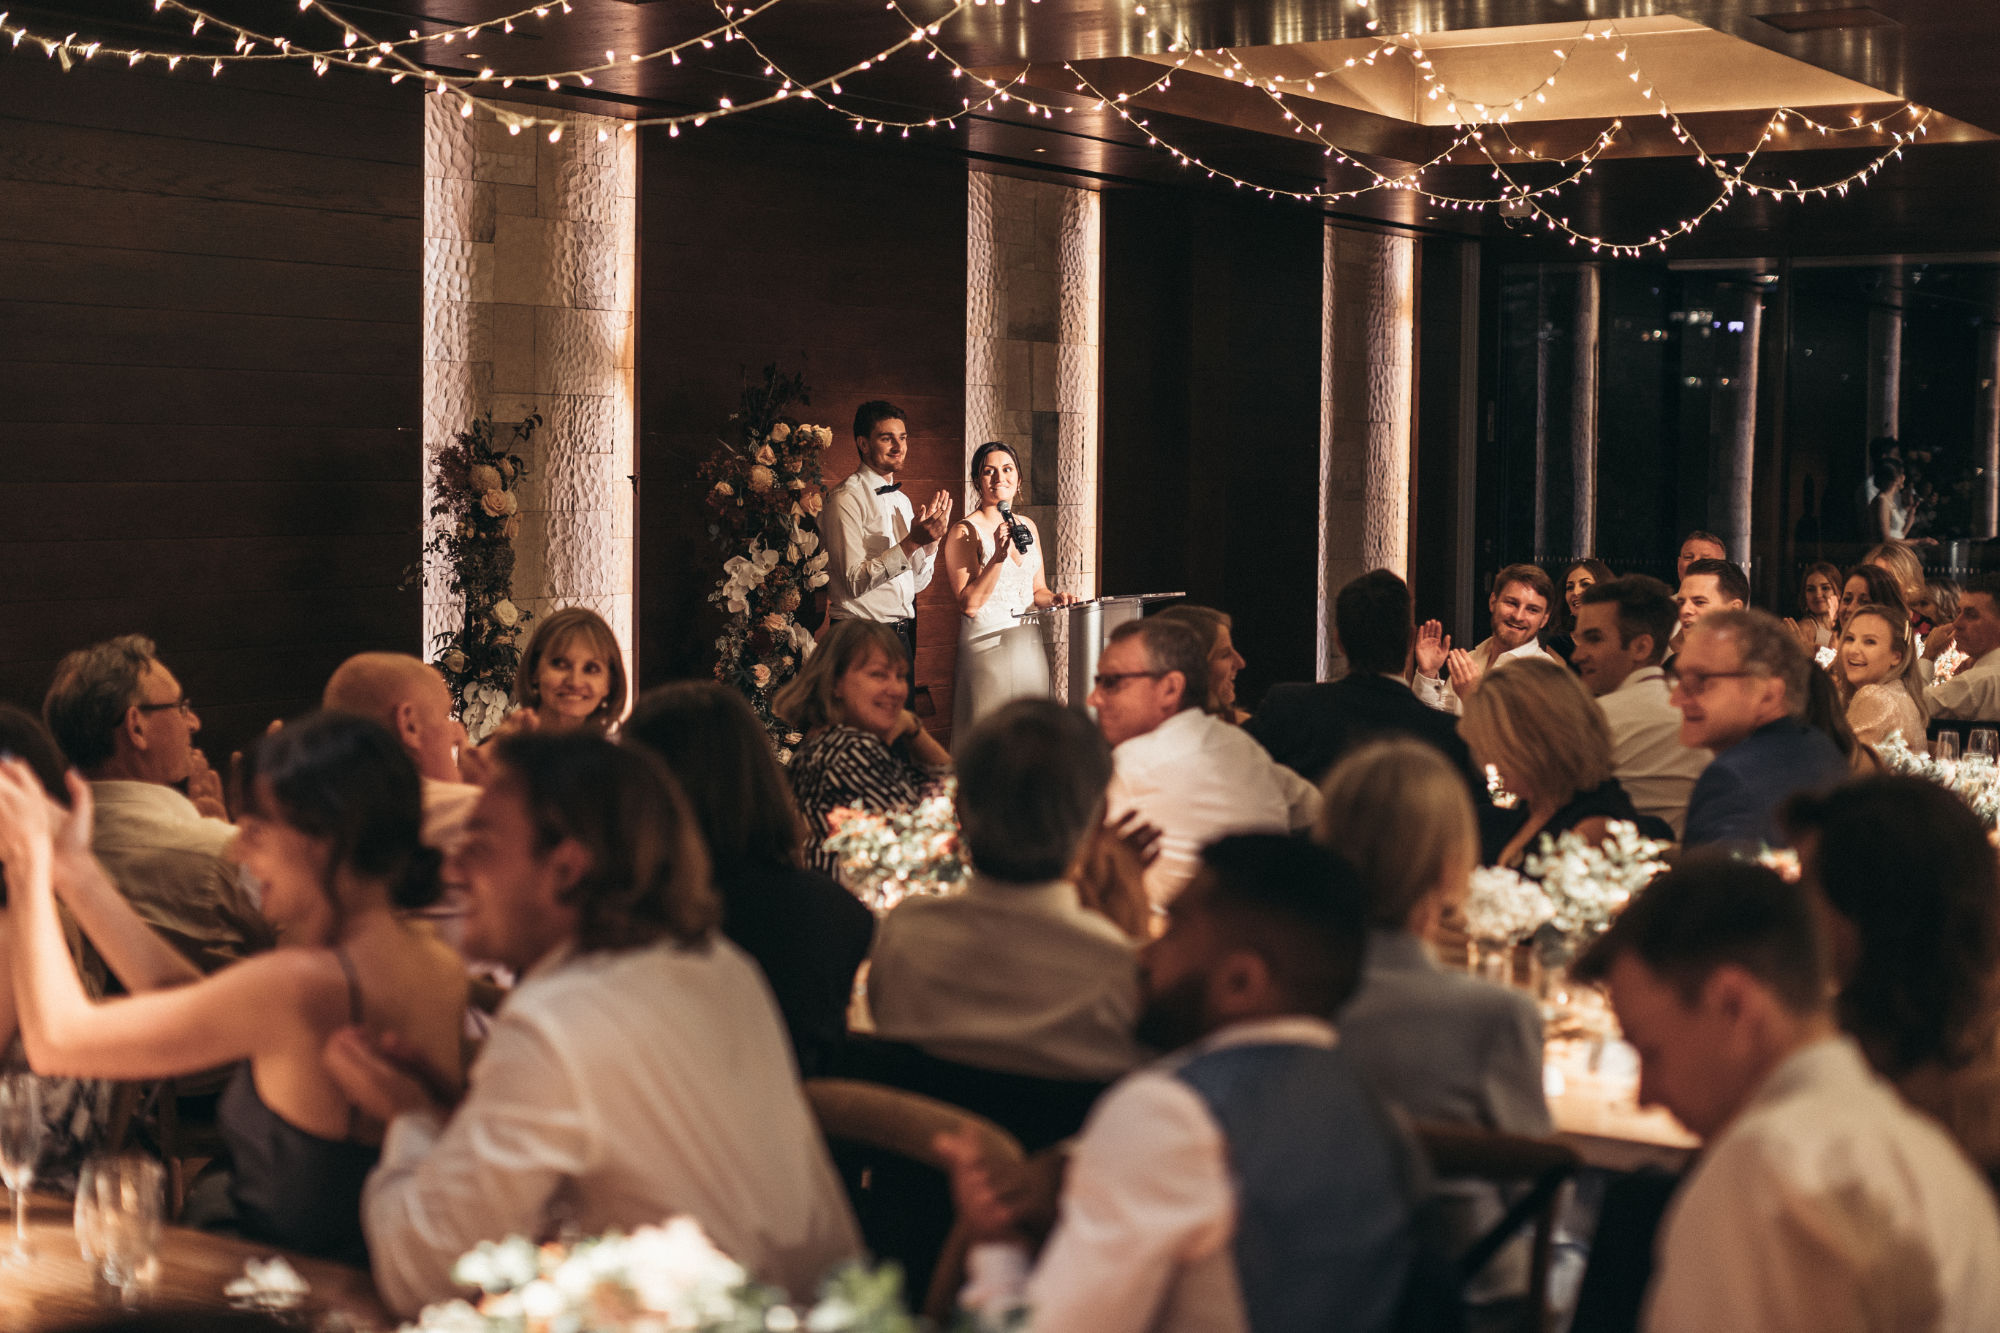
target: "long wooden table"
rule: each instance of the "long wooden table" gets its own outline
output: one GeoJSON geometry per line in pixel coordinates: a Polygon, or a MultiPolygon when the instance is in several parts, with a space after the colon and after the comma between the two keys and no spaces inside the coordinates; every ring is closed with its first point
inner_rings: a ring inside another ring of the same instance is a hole
{"type": "Polygon", "coordinates": [[[1640,1109],[1636,1103],[1636,1071],[1621,1078],[1589,1067],[1584,1046],[1550,1040],[1545,1063],[1545,1089],[1559,1136],[1572,1146],[1587,1165],[1621,1173],[1651,1166],[1676,1171],[1682,1169],[1700,1142],[1663,1108],[1640,1109]]]}
{"type": "MultiPolygon", "coordinates": [[[[99,1298],[94,1275],[80,1256],[74,1232],[72,1206],[68,1200],[37,1195],[31,1198],[28,1229],[33,1258],[25,1265],[0,1269],[0,1329],[10,1333],[40,1333],[114,1313],[113,1307],[99,1298]]],[[[223,1286],[242,1275],[247,1260],[268,1258],[281,1251],[240,1239],[171,1226],[163,1228],[159,1251],[159,1276],[144,1304],[157,1307],[227,1309],[223,1286]]],[[[367,1272],[328,1261],[285,1255],[312,1289],[305,1306],[313,1312],[337,1312],[355,1330],[392,1330],[398,1325],[379,1300],[367,1272]]],[[[11,1246],[11,1216],[0,1244],[11,1246]]]]}

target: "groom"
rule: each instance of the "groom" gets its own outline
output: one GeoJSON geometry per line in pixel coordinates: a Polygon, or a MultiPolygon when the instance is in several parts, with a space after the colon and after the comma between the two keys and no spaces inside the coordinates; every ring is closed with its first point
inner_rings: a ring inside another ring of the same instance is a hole
{"type": "Polygon", "coordinates": [[[918,515],[894,477],[909,451],[905,412],[890,402],[875,400],[860,405],[853,426],[861,465],[830,493],[821,530],[829,555],[831,618],[881,621],[894,625],[909,654],[912,687],[915,681],[915,597],[928,586],[935,571],[938,543],[949,527],[953,498],[941,489],[918,515]]]}

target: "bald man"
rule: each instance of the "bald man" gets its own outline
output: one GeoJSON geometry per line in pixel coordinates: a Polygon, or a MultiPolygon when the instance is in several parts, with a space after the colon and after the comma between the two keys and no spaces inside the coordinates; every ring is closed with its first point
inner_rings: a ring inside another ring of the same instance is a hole
{"type": "Polygon", "coordinates": [[[456,838],[480,793],[480,787],[462,782],[456,752],[465,739],[464,729],[451,715],[452,698],[438,670],[411,655],[370,651],[350,658],[334,671],[323,693],[323,708],[367,717],[390,729],[413,760],[422,780],[425,843],[441,850],[456,838]]]}

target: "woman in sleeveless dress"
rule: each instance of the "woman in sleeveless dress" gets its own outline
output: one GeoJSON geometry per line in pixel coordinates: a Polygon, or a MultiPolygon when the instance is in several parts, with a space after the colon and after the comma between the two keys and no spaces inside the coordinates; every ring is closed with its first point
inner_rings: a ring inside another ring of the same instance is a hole
{"type": "Polygon", "coordinates": [[[987,442],[974,453],[970,471],[980,502],[953,530],[945,550],[945,565],[961,614],[954,710],[954,738],[962,736],[983,717],[1014,698],[1051,695],[1049,661],[1041,624],[1018,619],[1026,610],[1071,604],[1075,598],[1051,591],[1045,580],[1040,535],[1031,519],[1012,515],[1011,525],[1024,531],[1028,539],[1025,551],[1000,513],[1003,505],[1011,507],[1020,492],[1019,460],[1014,450],[1002,442],[987,442]]]}
{"type": "Polygon", "coordinates": [[[420,845],[421,799],[416,769],[393,735],[365,718],[320,713],[265,737],[245,769],[245,805],[232,855],[262,887],[261,910],[276,928],[281,946],[202,976],[125,905],[90,855],[90,787],[72,774],[69,813],[51,801],[20,761],[0,762],[0,857],[8,866],[10,956],[23,1042],[36,1073],[127,1080],[164,1079],[232,1064],[237,1068],[218,1108],[219,1126],[230,1153],[233,1226],[254,1239],[315,1255],[365,1262],[359,1212],[361,1189],[378,1153],[383,1126],[365,1123],[322,1065],[321,1048],[342,1028],[361,1024],[453,1083],[461,1077],[460,1029],[467,987],[462,962],[423,927],[401,915],[437,894],[437,857],[420,845]],[[132,995],[94,1002],[79,981],[56,912],[57,891],[132,995]]]}

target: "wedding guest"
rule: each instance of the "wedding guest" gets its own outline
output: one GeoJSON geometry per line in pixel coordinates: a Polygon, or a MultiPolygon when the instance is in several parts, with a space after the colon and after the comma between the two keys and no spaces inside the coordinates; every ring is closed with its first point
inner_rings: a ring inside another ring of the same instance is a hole
{"type": "Polygon", "coordinates": [[[1635,898],[1575,969],[1579,980],[1606,982],[1622,1031],[1642,1055],[1641,1102],[1663,1105],[1706,1144],[1666,1213],[1642,1326],[1650,1333],[1815,1333],[1834,1328],[1981,1330],[2000,1327],[2000,1221],[1991,1192],[1941,1129],[1906,1107],[1835,1024],[1811,911],[1804,893],[1763,866],[1715,855],[1688,858],[1635,898]]]}
{"type": "Polygon", "coordinates": [[[1251,715],[1237,706],[1236,678],[1247,662],[1233,644],[1233,619],[1227,613],[1190,603],[1181,603],[1153,614],[1155,619],[1186,625],[1197,634],[1207,655],[1209,670],[1203,709],[1212,715],[1239,725],[1247,722],[1251,715]]]}
{"type": "Polygon", "coordinates": [[[915,661],[915,597],[929,585],[935,572],[937,548],[949,528],[953,499],[947,490],[939,490],[919,515],[895,478],[908,454],[907,413],[892,403],[873,399],[857,408],[853,429],[860,462],[855,471],[829,492],[820,526],[829,556],[830,614],[833,620],[856,619],[888,624],[902,643],[906,660],[915,661]]]}
{"type": "Polygon", "coordinates": [[[139,916],[202,972],[208,972],[271,947],[275,939],[253,896],[245,890],[226,851],[237,831],[224,820],[220,783],[191,742],[201,723],[175,676],[158,660],[152,640],[129,634],[70,653],[59,663],[42,709],[50,731],[70,762],[91,782],[94,810],[92,852],[139,916]],[[186,782],[194,801],[175,788],[186,782]]]}
{"type": "Polygon", "coordinates": [[[1069,876],[1088,839],[1104,822],[1105,791],[1113,770],[1109,748],[1085,715],[1047,700],[1016,700],[987,717],[959,745],[957,811],[974,874],[964,892],[945,897],[907,897],[883,920],[870,961],[868,999],[878,1037],[914,1044],[935,1057],[985,1069],[1055,1079],[1110,1081],[1140,1061],[1131,1033],[1139,1009],[1134,943],[1107,918],[1084,907],[1069,876]]]}
{"type": "Polygon", "coordinates": [[[1848,775],[1848,762],[1831,739],[1805,722],[1814,675],[1830,686],[1779,620],[1760,610],[1724,610],[1711,613],[1689,631],[1684,648],[1668,673],[1673,702],[1682,714],[1681,743],[1714,752],[1715,757],[1693,787],[1682,842],[1690,848],[1715,843],[1786,845],[1775,813],[1792,794],[1833,786],[1848,775]]]}
{"type": "Polygon", "coordinates": [[[1926,635],[1935,625],[1921,620],[1919,609],[1926,599],[1928,588],[1928,579],[1916,547],[1907,541],[1889,540],[1874,546],[1864,555],[1862,563],[1882,570],[1891,576],[1900,595],[1898,600],[1911,612],[1914,632],[1926,635]]]}
{"type": "Polygon", "coordinates": [[[1674,600],[1679,610],[1680,633],[1684,636],[1687,630],[1702,617],[1716,610],[1741,609],[1749,603],[1750,590],[1747,578],[1738,566],[1728,561],[1701,559],[1690,564],[1681,578],[1674,600]]]}
{"type": "Polygon", "coordinates": [[[1842,1028],[1855,1038],[1877,1072],[1894,1082],[1907,1101],[1943,1124],[1973,1160],[1989,1172],[2000,1166],[2000,999],[1994,986],[2000,967],[2000,876],[1984,825],[1963,800],[1935,784],[1907,777],[1878,777],[1793,801],[1783,814],[1820,924],[1837,996],[1833,1008],[1842,1028]]]}
{"type": "Polygon", "coordinates": [[[1646,576],[1638,575],[1594,585],[1583,593],[1572,665],[1593,695],[1609,729],[1612,749],[1612,772],[1639,813],[1665,821],[1677,840],[1684,828],[1687,806],[1694,784],[1712,757],[1708,751],[1680,743],[1681,714],[1672,706],[1661,662],[1679,617],[1667,586],[1646,576]]]}
{"type": "Polygon", "coordinates": [[[1365,940],[1366,905],[1352,871],[1325,849],[1282,836],[1228,837],[1204,849],[1200,873],[1169,907],[1166,932],[1143,951],[1141,1038],[1175,1055],[1127,1076],[1100,1100],[1073,1149],[1047,1243],[1030,1268],[1026,1228],[1033,1223],[1014,1174],[981,1160],[977,1140],[967,1133],[943,1138],[961,1215],[976,1239],[963,1305],[995,1326],[1013,1316],[1046,1330],[1341,1329],[1364,1333],[1395,1328],[1415,1249],[1415,1199],[1403,1140],[1339,1043],[1329,1019],[1355,991],[1365,940]]]}
{"type": "Polygon", "coordinates": [[[168,1078],[235,1064],[216,1117],[230,1160],[228,1195],[233,1226],[261,1242],[355,1263],[364,1257],[359,1212],[362,1183],[376,1158],[379,1132],[320,1064],[319,1046],[345,1024],[364,1024],[422,1058],[448,1086],[458,1083],[466,976],[455,954],[400,914],[437,894],[437,856],[420,843],[421,812],[417,773],[393,737],[371,721],[319,713],[266,736],[247,757],[241,830],[232,853],[263,886],[263,906],[285,944],[204,977],[104,886],[90,857],[91,787],[72,781],[72,810],[64,817],[18,761],[0,772],[0,858],[23,871],[10,875],[15,991],[27,1054],[38,1073],[130,1081],[168,1078]],[[94,943],[133,996],[94,1002],[75,972],[56,911],[57,886],[94,943]]]}
{"type": "Polygon", "coordinates": [[[1912,750],[1926,754],[1923,690],[1911,622],[1894,608],[1870,605],[1855,609],[1843,626],[1836,662],[1837,689],[1845,702],[1845,716],[1858,741],[1873,748],[1898,733],[1912,750]]]}
{"type": "Polygon", "coordinates": [[[557,732],[580,728],[607,735],[617,727],[625,712],[629,692],[622,651],[610,626],[593,609],[573,605],[550,613],[537,623],[517,667],[513,694],[518,710],[507,722],[557,732]]]}
{"type": "Polygon", "coordinates": [[[1933,579],[1926,582],[1924,596],[1912,609],[1922,621],[1926,621],[1939,630],[1945,630],[1956,620],[1962,589],[1957,582],[1949,579],[1933,579]]]}
{"type": "Polygon", "coordinates": [[[1686,536],[1680,546],[1676,560],[1675,581],[1676,585],[1685,578],[1692,565],[1699,560],[1727,561],[1727,548],[1722,539],[1713,533],[1702,530],[1694,530],[1686,536]]]}
{"type": "Polygon", "coordinates": [[[2000,574],[1987,573],[1970,578],[1961,594],[1958,616],[1951,627],[1950,640],[1969,660],[1950,679],[1928,687],[1925,697],[1927,715],[1932,718],[2000,719],[2000,574]]]}
{"type": "Polygon", "coordinates": [[[1349,581],[1336,595],[1333,612],[1336,642],[1347,663],[1348,673],[1334,682],[1275,684],[1245,728],[1276,760],[1316,785],[1349,750],[1377,736],[1411,736],[1437,749],[1461,772],[1478,805],[1486,803],[1486,788],[1450,715],[1420,703],[1409,686],[1414,634],[1413,601],[1408,585],[1391,571],[1378,568],[1349,581]]]}
{"type": "Polygon", "coordinates": [[[1112,750],[1113,772],[1107,811],[1114,821],[1132,812],[1161,832],[1158,857],[1144,872],[1148,893],[1156,907],[1169,901],[1195,872],[1200,847],[1219,837],[1237,832],[1280,832],[1308,826],[1317,815],[1317,795],[1294,806],[1290,787],[1300,779],[1281,767],[1244,731],[1202,710],[1210,668],[1198,635],[1184,625],[1151,617],[1118,625],[1100,655],[1095,685],[1088,701],[1112,750]]]}
{"type": "Polygon", "coordinates": [[[1552,585],[1545,571],[1531,564],[1515,564],[1498,571],[1489,601],[1492,634],[1472,650],[1453,649],[1439,622],[1427,620],[1418,632],[1414,652],[1415,671],[1413,687],[1420,701],[1453,714],[1462,714],[1466,698],[1477,688],[1481,676],[1504,660],[1540,657],[1555,659],[1543,647],[1539,637],[1547,623],[1554,598],[1552,585]]]}
{"type": "Polygon", "coordinates": [[[408,654],[369,652],[350,657],[333,672],[322,695],[323,709],[366,717],[391,731],[416,766],[421,781],[425,844],[443,851],[456,838],[478,797],[479,787],[461,779],[457,753],[466,740],[463,726],[453,718],[451,693],[436,668],[408,654]]]}
{"type": "Polygon", "coordinates": [[[1836,643],[1841,589],[1844,579],[1838,567],[1826,561],[1817,561],[1807,566],[1802,581],[1800,598],[1801,616],[1796,621],[1787,617],[1785,624],[1810,654],[1836,643]]]}
{"type": "Polygon", "coordinates": [[[1485,826],[1481,862],[1514,869],[1547,838],[1574,831],[1594,845],[1605,837],[1610,821],[1636,822],[1649,837],[1669,832],[1659,821],[1642,820],[1612,771],[1611,737],[1606,719],[1577,678],[1555,661],[1531,659],[1504,663],[1487,677],[1469,703],[1459,728],[1478,763],[1496,768],[1508,790],[1520,798],[1513,810],[1495,811],[1485,826]]]}
{"type": "Polygon", "coordinates": [[[524,976],[499,1013],[456,1109],[427,1064],[349,1027],[325,1044],[326,1067],[352,1098],[390,1127],[361,1204],[376,1284],[386,1304],[403,1316],[458,1292],[450,1272],[458,1258],[484,1240],[547,1235],[559,1224],[590,1235],[688,1214],[755,1277],[801,1297],[858,1248],[854,1224],[798,1083],[779,1014],[756,964],[714,930],[719,911],[695,819],[665,766],[648,752],[585,733],[508,736],[450,868],[470,889],[469,943],[524,976]]]}
{"type": "MultiPolygon", "coordinates": [[[[1371,741],[1337,765],[1323,786],[1324,810],[1312,836],[1355,868],[1367,900],[1370,926],[1360,988],[1338,1017],[1341,1047],[1376,1093],[1413,1119],[1539,1137],[1554,1132],[1543,1088],[1543,1034],[1540,1010],[1531,995],[1439,967],[1431,945],[1443,915],[1463,903],[1479,850],[1479,830],[1461,777],[1436,750],[1412,739],[1371,741]]],[[[1498,1222],[1505,1209],[1492,1186],[1450,1181],[1439,1188],[1458,1253],[1498,1222]]],[[[1482,1274],[1475,1296],[1481,1304],[1518,1295],[1527,1289],[1527,1247],[1516,1246],[1482,1274]]]]}
{"type": "Polygon", "coordinates": [[[1835,627],[1835,641],[1837,645],[1840,630],[1848,616],[1859,607],[1871,605],[1891,607],[1907,613],[1907,605],[1894,578],[1880,566],[1862,563],[1848,570],[1843,581],[1835,627]]]}
{"type": "Polygon", "coordinates": [[[950,757],[907,707],[910,659],[895,628],[874,620],[852,618],[836,623],[798,673],[773,698],[774,712],[806,735],[786,769],[806,829],[806,865],[838,878],[838,859],[823,849],[832,811],[843,808],[876,813],[905,812],[936,793],[951,769],[950,757]]]}
{"type": "Polygon", "coordinates": [[[867,956],[876,929],[873,913],[827,875],[804,867],[805,827],[767,733],[740,693],[714,682],[690,681],[659,686],[641,696],[621,734],[622,742],[640,745],[664,760],[679,782],[711,858],[713,885],[721,900],[723,933],[758,963],[776,999],[803,1076],[817,1074],[843,1037],[856,973],[867,956]]]}
{"type": "Polygon", "coordinates": [[[1563,579],[1561,607],[1551,619],[1551,628],[1544,633],[1543,642],[1550,652],[1565,661],[1569,661],[1574,647],[1578,615],[1583,593],[1593,585],[1613,579],[1615,575],[1605,563],[1594,558],[1586,558],[1572,563],[1565,572],[1563,579]]]}
{"type": "Polygon", "coordinates": [[[1830,672],[1816,670],[1807,673],[1808,701],[1803,720],[1806,726],[1825,735],[1845,762],[1852,777],[1872,777],[1888,771],[1886,765],[1874,747],[1860,740],[1848,718],[1846,705],[1830,672]]]}

